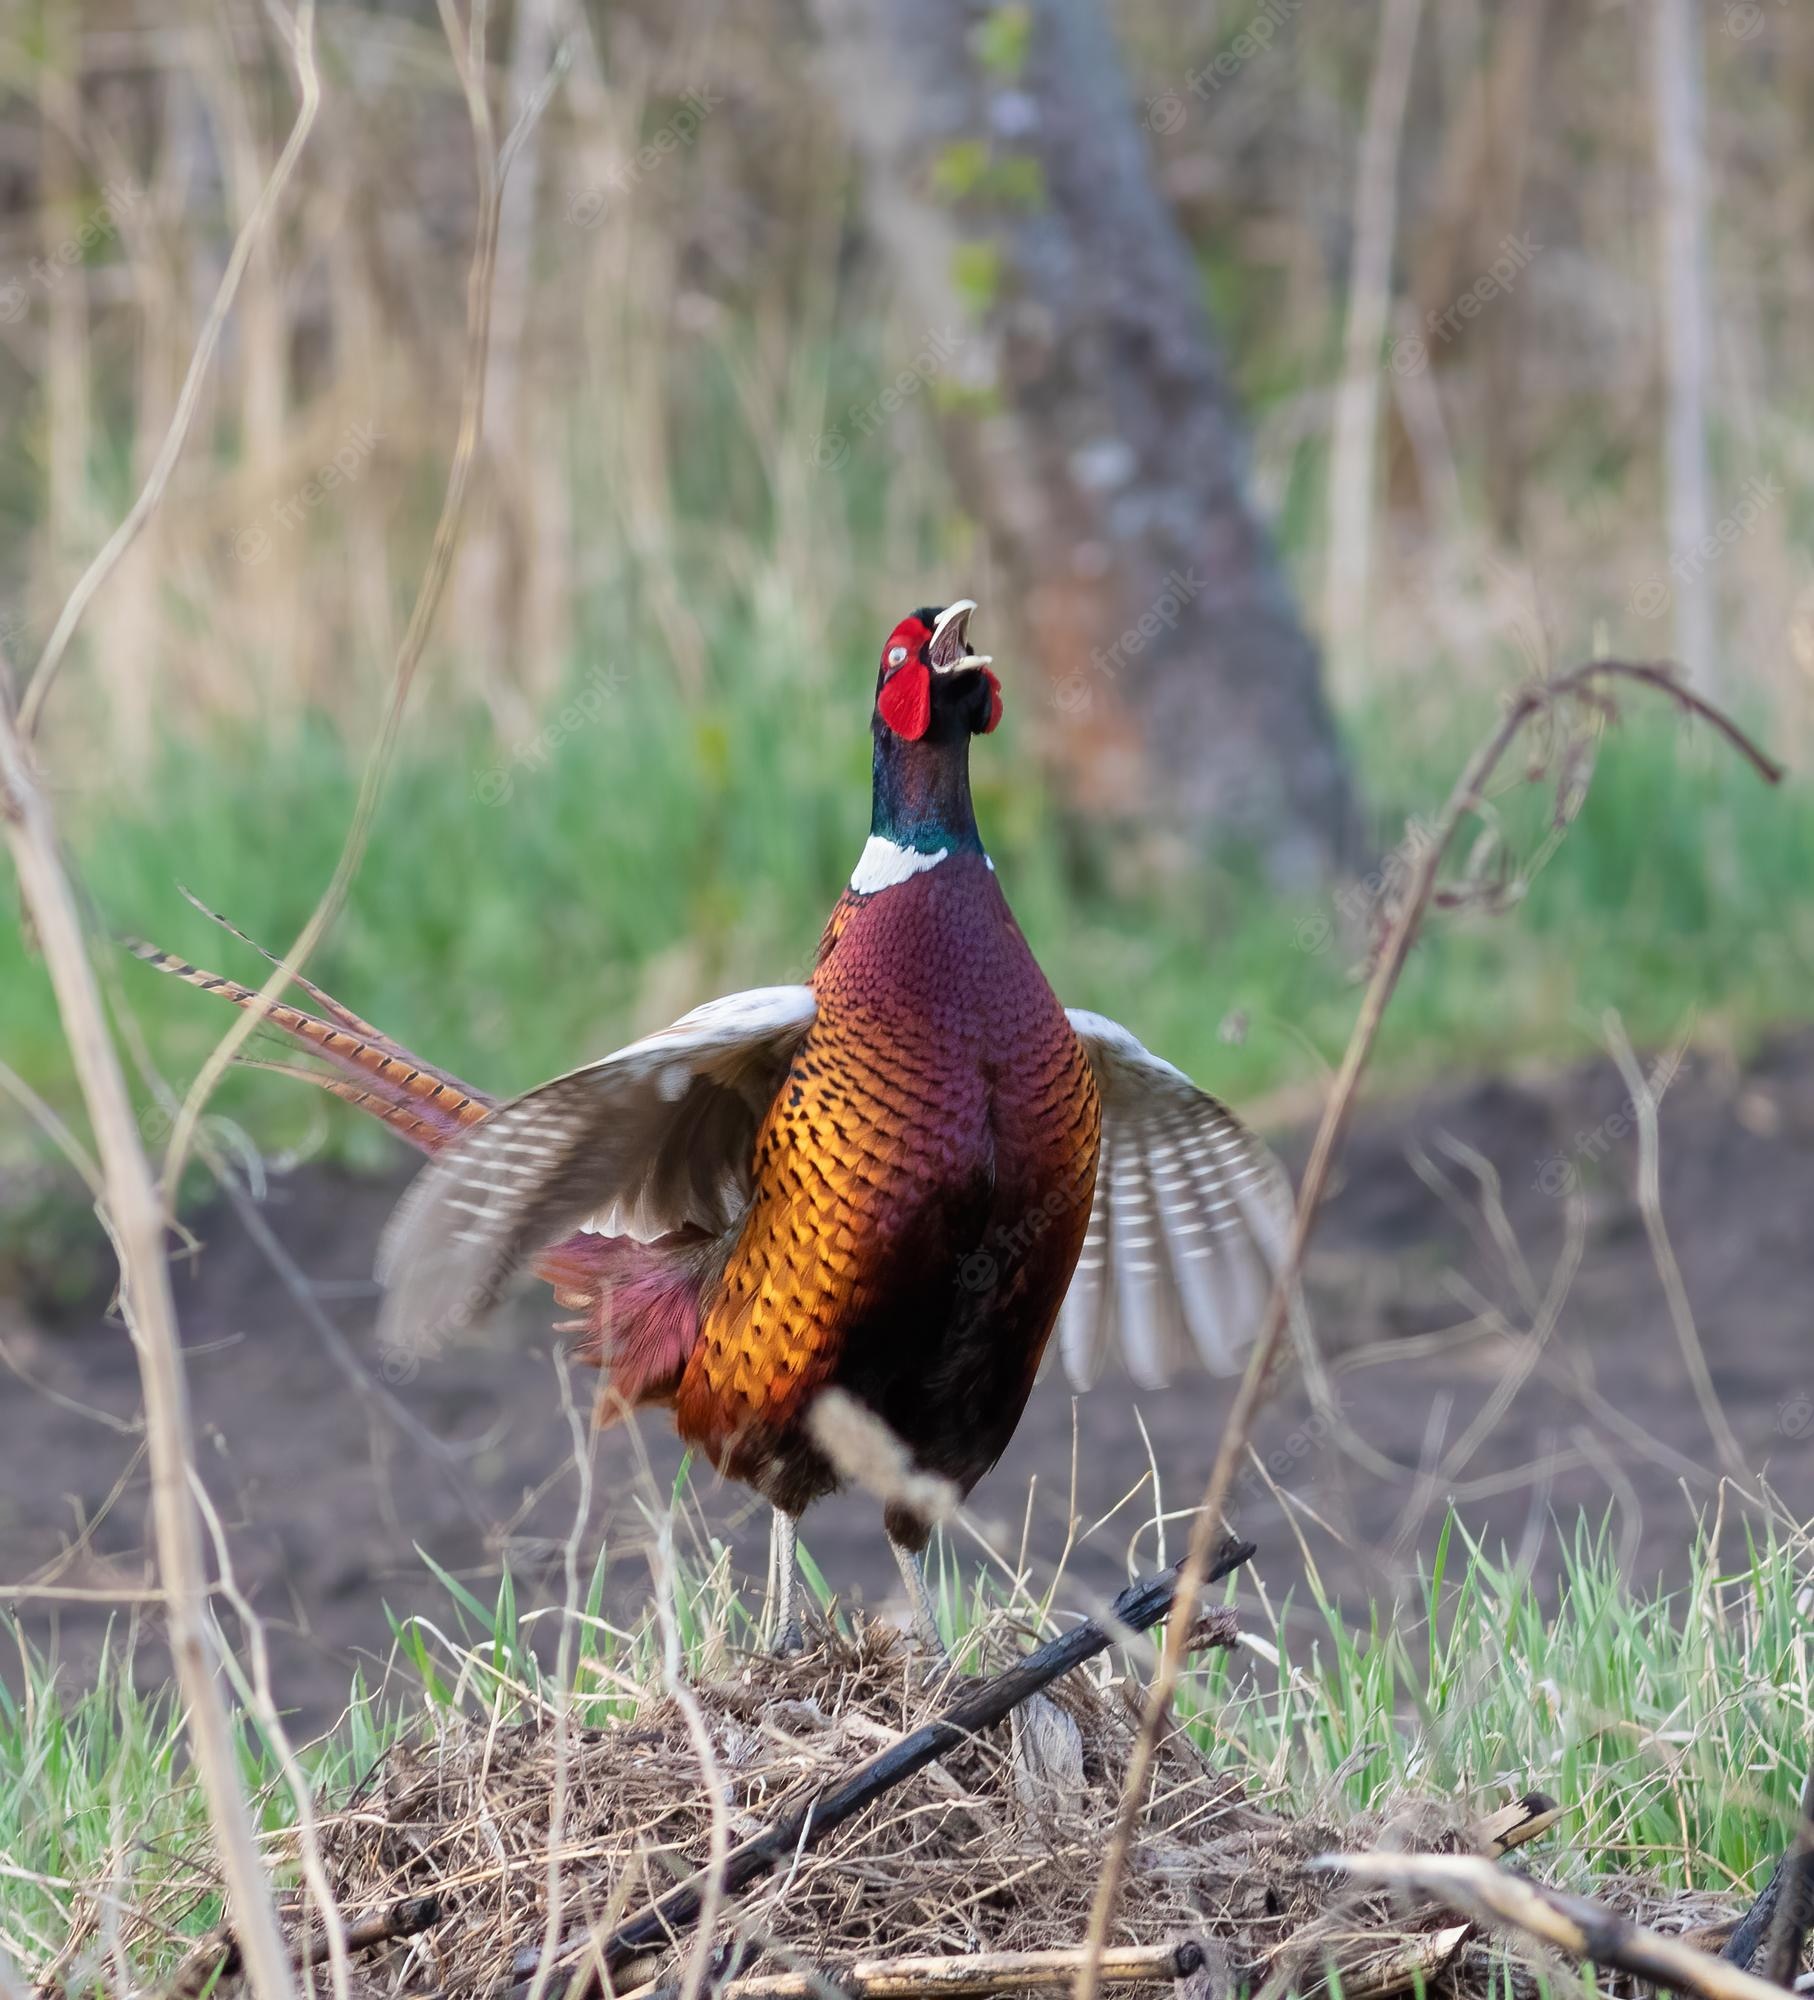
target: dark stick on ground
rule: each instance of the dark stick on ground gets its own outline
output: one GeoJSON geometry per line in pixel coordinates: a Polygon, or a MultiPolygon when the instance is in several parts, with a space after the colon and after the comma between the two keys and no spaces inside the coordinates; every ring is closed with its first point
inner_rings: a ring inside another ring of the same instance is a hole
{"type": "MultiPolygon", "coordinates": [[[[976,1734],[1000,1722],[1029,1697],[1131,1633],[1149,1630],[1171,1610],[1179,1576],[1175,1567],[1123,1590],[1102,1620],[1089,1620],[1042,1646],[1005,1672],[970,1688],[940,1716],[871,1759],[784,1818],[734,1849],[723,1866],[718,1888],[728,1896],[817,1845],[827,1835],[893,1788],[976,1734]]],[[[544,1991],[547,2000],[596,2000],[604,1991],[599,1975],[612,1974],[647,1951],[663,1948],[698,1918],[712,1876],[702,1870],[602,1939],[571,1935],[560,1942],[544,1991]]],[[[1226,1540],[1206,1576],[1206,1584],[1224,1579],[1256,1553],[1254,1543],[1226,1540]]],[[[510,2000],[525,2000],[541,1968],[541,1952],[532,1948],[519,1956],[510,2000]]]]}
{"type": "Polygon", "coordinates": [[[1728,1962],[1755,1969],[1777,1986],[1792,1987],[1800,1970],[1804,1941],[1814,1917],[1814,1773],[1812,1769],[1803,1790],[1795,1839],[1720,1953],[1728,1962]],[[1763,1964],[1754,1965],[1762,1946],[1763,1964]]]}
{"type": "MultiPolygon", "coordinates": [[[[444,1913],[440,1897],[430,1894],[400,1900],[389,1909],[347,1924],[345,1940],[349,1952],[359,1952],[422,1933],[438,1923],[444,1913]]],[[[310,1938],[295,1954],[298,1966],[309,1967],[327,1963],[333,1954],[325,1933],[310,1938]]]]}
{"type": "Polygon", "coordinates": [[[1779,1860],[1758,1896],[1731,1932],[1719,1953],[1723,1960],[1748,1970],[1757,1956],[1776,1909],[1789,1856],[1785,1855],[1779,1860]]]}
{"type": "MultiPolygon", "coordinates": [[[[357,1953],[425,1931],[440,1921],[443,1911],[440,1897],[430,1894],[405,1898],[378,1912],[345,1922],[344,1942],[349,1953],[357,1953]]],[[[239,1946],[231,1932],[222,1930],[191,1952],[163,1993],[163,2000],[196,2000],[244,1970],[239,1946]]],[[[302,1969],[327,1963],[333,1954],[326,1933],[318,1933],[290,1949],[291,1962],[302,1969]]]]}

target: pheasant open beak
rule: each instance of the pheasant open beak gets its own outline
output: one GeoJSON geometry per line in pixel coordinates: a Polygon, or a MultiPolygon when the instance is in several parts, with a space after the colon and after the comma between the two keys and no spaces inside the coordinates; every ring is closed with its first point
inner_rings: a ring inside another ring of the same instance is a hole
{"type": "Polygon", "coordinates": [[[958,600],[943,610],[938,617],[927,650],[928,663],[934,672],[946,674],[989,667],[993,656],[971,654],[968,650],[968,621],[977,606],[973,600],[958,600]]]}

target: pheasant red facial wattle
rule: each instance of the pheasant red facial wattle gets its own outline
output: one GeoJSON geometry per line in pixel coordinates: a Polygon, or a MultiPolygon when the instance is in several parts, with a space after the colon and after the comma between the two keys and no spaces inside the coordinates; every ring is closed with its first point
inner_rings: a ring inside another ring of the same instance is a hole
{"type": "Polygon", "coordinates": [[[882,690],[878,698],[878,709],[885,723],[899,736],[908,741],[917,741],[925,735],[931,720],[931,679],[929,670],[916,662],[903,668],[882,690]]]}
{"type": "Polygon", "coordinates": [[[941,675],[981,675],[981,681],[969,683],[969,707],[974,733],[990,733],[999,723],[1002,712],[1001,686],[988,657],[967,654],[967,625],[975,603],[966,599],[941,611],[922,609],[897,625],[884,648],[877,693],[877,714],[890,730],[905,741],[918,741],[926,735],[932,723],[934,682],[941,675]],[[979,704],[979,688],[987,690],[979,704]]]}
{"type": "MultiPolygon", "coordinates": [[[[1073,1383],[1087,1387],[1112,1352],[1148,1387],[1194,1358],[1220,1373],[1238,1368],[1285,1250],[1292,1209],[1283,1173],[1233,1114],[1109,1019],[1060,1005],[1010,911],[973,816],[970,745],[1001,722],[1002,692],[988,656],[970,651],[971,601],[904,617],[883,646],[873,705],[870,836],[824,929],[811,980],[716,999],[621,1051],[502,1104],[423,1063],[314,987],[298,982],[322,1012],[279,1007],[268,1020],[320,1066],[282,1065],[372,1112],[433,1158],[397,1210],[382,1248],[385,1350],[423,1350],[486,1310],[521,1267],[551,1284],[579,1356],[602,1369],[601,1417],[666,1405],[683,1439],[774,1503],[777,1636],[794,1644],[794,1519],[862,1470],[829,1457],[812,1412],[827,1389],[844,1390],[895,1432],[915,1464],[969,1493],[1013,1436],[1053,1331],[1073,1383]]],[[[919,1561],[932,1524],[898,1499],[883,1514],[922,1636],[938,1644],[919,1561]]],[[[252,992],[142,945],[156,967],[248,1006],[252,992]]]]}

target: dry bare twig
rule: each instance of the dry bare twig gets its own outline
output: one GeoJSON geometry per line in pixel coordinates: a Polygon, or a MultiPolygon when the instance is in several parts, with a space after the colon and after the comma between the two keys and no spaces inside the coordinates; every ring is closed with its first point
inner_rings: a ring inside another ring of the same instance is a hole
{"type": "MultiPolygon", "coordinates": [[[[344,1944],[348,1952],[359,1953],[414,1936],[433,1927],[443,1915],[443,1900],[433,1894],[406,1897],[383,1909],[344,1923],[344,1944]]],[[[158,2000],[200,2000],[217,1990],[222,1981],[238,1972],[241,1965],[238,1943],[230,1930],[222,1927],[189,1952],[162,1991],[158,2000]]],[[[317,1932],[292,1949],[298,1968],[314,1967],[328,1960],[332,1949],[328,1935],[317,1932]]]]}
{"type": "Polygon", "coordinates": [[[52,1107],[4,1061],[0,1061],[0,1089],[13,1098],[47,1136],[81,1179],[98,1204],[104,1200],[104,1187],[99,1167],[86,1148],[52,1107]]]}
{"type": "MultiPolygon", "coordinates": [[[[656,1607],[661,1635],[662,1678],[665,1691],[682,1716],[710,1809],[707,1861],[700,1877],[701,1889],[696,1919],[698,1934],[688,1954],[680,2000],[700,2000],[712,1970],[712,1933],[725,1895],[732,1840],[725,1779],[704,1715],[687,1682],[676,1604],[677,1568],[674,1555],[672,1509],[663,1513],[653,1556],[656,1607]]],[[[541,1974],[538,1970],[538,1986],[530,2000],[542,2000],[541,1974]]]]}
{"type": "Polygon", "coordinates": [[[272,1688],[266,1627],[238,1586],[225,1529],[203,1482],[192,1473],[192,1491],[214,1547],[219,1579],[217,1590],[236,1615],[253,1668],[248,1681],[231,1657],[225,1664],[243,1708],[256,1720],[294,1805],[301,1871],[307,1889],[317,1907],[334,2000],[350,2000],[351,1972],[346,1922],[336,1900],[323,1853],[313,1790],[297,1756],[272,1688]]]}
{"type": "Polygon", "coordinates": [[[402,719],[444,592],[458,541],[482,425],[492,292],[504,178],[517,148],[543,111],[564,68],[564,56],[524,108],[502,148],[495,148],[483,66],[483,40],[488,0],[474,0],[465,38],[450,0],[439,0],[441,17],[465,93],[473,135],[480,194],[475,246],[468,278],[466,354],[460,419],[445,491],[426,566],[393,669],[390,693],[362,777],[358,799],[333,875],[298,938],[276,964],[251,1005],[235,1019],[196,1076],[175,1120],[162,1176],[167,1201],[173,1201],[200,1112],[237,1053],[265,1019],[271,1005],[308,960],[339,911],[363,857],[372,819],[392,760],[402,719]]]}
{"type": "Polygon", "coordinates": [[[1337,687],[1344,687],[1365,662],[1368,643],[1382,373],[1380,364],[1390,313],[1399,159],[1423,0],[1386,0],[1367,95],[1363,133],[1355,168],[1352,213],[1353,252],[1342,365],[1332,410],[1328,506],[1327,630],[1337,687]]]}
{"type": "Polygon", "coordinates": [[[1571,704],[1603,719],[1613,711],[1607,686],[1626,683],[1661,694],[1713,728],[1769,783],[1779,782],[1783,770],[1728,716],[1688,687],[1669,663],[1595,660],[1548,680],[1532,681],[1508,701],[1501,719],[1464,767],[1417,858],[1401,903],[1379,947],[1360,1013],[1326,1104],[1300,1190],[1290,1243],[1223,1431],[1180,1574],[1177,1599],[1187,1614],[1170,1620],[1124,1784],[1121,1806],[1098,1883],[1088,1942],[1090,1955],[1078,1979],[1076,2000],[1096,2000],[1095,1965],[1106,1942],[1159,1736],[1170,1711],[1212,1545],[1256,1416],[1269,1391],[1282,1339],[1301,1280],[1304,1259],[1365,1066],[1437,885],[1438,872],[1464,818],[1475,809],[1496,769],[1528,723],[1554,718],[1571,704]]]}
{"type": "Polygon", "coordinates": [[[1695,1396],[1726,1474],[1741,1479],[1746,1471],[1741,1450],[1720,1405],[1662,1211],[1658,1093],[1651,1078],[1647,1077],[1617,1014],[1609,1009],[1602,1022],[1612,1054],[1627,1086],[1638,1127],[1639,1151],[1638,1198],[1648,1240],[1695,1396]]]}
{"type": "Polygon", "coordinates": [[[807,1424],[813,1438],[840,1475],[883,1503],[911,1507],[936,1524],[947,1521],[956,1513],[962,1496],[952,1481],[917,1468],[899,1434],[847,1391],[834,1387],[822,1392],[808,1411],[807,1424]]]}
{"type": "MultiPolygon", "coordinates": [[[[569,1739],[575,1631],[583,1610],[578,1550],[590,1518],[593,1487],[591,1439],[573,1398],[571,1378],[564,1355],[556,1358],[563,1413],[568,1425],[578,1483],[572,1522],[562,1550],[564,1594],[555,1668],[554,1739],[555,1751],[548,1826],[544,1961],[552,1966],[563,1918],[565,1884],[560,1859],[569,1784],[569,1739]]],[[[532,1986],[531,2000],[542,2000],[545,1981],[532,1986]]],[[[671,1603],[662,1614],[671,1621],[671,1603]]]]}
{"type": "Polygon", "coordinates": [[[1781,2000],[1782,1989],[1678,1939],[1647,1930],[1592,1900],[1548,1888],[1476,1856],[1373,1853],[1317,1857],[1311,1867],[1344,1874],[1358,1884],[1420,1892],[1483,1923],[1511,1926],[1575,1958],[1613,1967],[1676,1992],[1700,1996],[1700,2000],[1781,2000]]]}
{"type": "Polygon", "coordinates": [[[194,1473],[188,1393],[164,1248],[164,1209],[143,1146],[86,947],[76,895],[63,864],[50,811],[12,716],[0,706],[0,824],[12,853],[25,906],[42,950],[88,1112],[105,1182],[107,1222],[120,1259],[123,1306],[140,1361],[151,1468],[152,1513],[172,1658],[187,1714],[189,1738],[221,1855],[223,1873],[254,1993],[262,2000],[288,2000],[293,1984],[239,1776],[236,1742],[211,1655],[219,1635],[210,1616],[199,1519],[188,1488],[194,1473]]]}

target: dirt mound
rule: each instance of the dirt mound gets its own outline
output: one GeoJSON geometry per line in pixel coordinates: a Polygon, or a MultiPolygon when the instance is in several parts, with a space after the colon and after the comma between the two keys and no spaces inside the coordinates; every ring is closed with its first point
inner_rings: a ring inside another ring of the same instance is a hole
{"type": "MultiPolygon", "coordinates": [[[[545,1713],[502,1729],[462,1723],[393,1754],[325,1835],[337,1891],[348,1910],[434,1893],[452,1906],[432,1934],[391,1948],[394,1972],[455,1997],[486,1992],[547,1938],[549,1829],[558,1822],[566,1930],[590,1920],[604,1930],[641,1910],[721,1850],[748,1839],[818,1790],[937,1715],[959,1688],[887,1624],[873,1620],[792,1660],[755,1657],[679,1696],[651,1690],[612,1723],[588,1727],[584,1689],[567,1721],[545,1713]]],[[[720,1916],[715,1943],[742,1942],[744,1957],[819,1963],[902,1952],[966,1953],[1040,1948],[1081,1935],[1136,1725],[1128,1688],[1105,1667],[1058,1681],[1050,1698],[1075,1728],[1082,1759],[1062,1785],[1035,1774],[1006,1727],[975,1738],[898,1786],[850,1827],[753,1888],[720,1916]]],[[[1285,1831],[1179,1734],[1164,1751],[1123,1917],[1122,1941],[1159,1942],[1189,1931],[1254,1873],[1254,1853],[1285,1831]]],[[[630,1983],[684,1976],[688,1940],[643,1960],[630,1983]]],[[[1005,1666],[1020,1652],[999,1622],[986,1638],[985,1666],[1005,1666]]],[[[1268,1899],[1257,1877],[1235,1899],[1259,1913],[1268,1899]]],[[[623,1707],[623,1691],[600,1687],[599,1702],[623,1707]]]]}
{"type": "MultiPolygon", "coordinates": [[[[528,1993],[551,1936],[599,1940],[943,1711],[965,1686],[885,1624],[867,1622],[790,1660],[751,1655],[690,1686],[638,1687],[622,1665],[594,1661],[563,1708],[529,1694],[513,1719],[448,1717],[392,1749],[321,1825],[322,1856],[337,1903],[355,1931],[355,1996],[436,1994],[450,2000],[528,1993]],[[400,1916],[407,1932],[371,1947],[371,1930],[400,1916]],[[550,1905],[551,1855],[558,1861],[559,1898],[550,1905]]],[[[700,1926],[676,1925],[666,1945],[616,1963],[612,1990],[672,1994],[694,1978],[811,1973],[817,1991],[859,1963],[927,1957],[976,1962],[1081,1943],[1131,1751],[1143,1691],[1108,1654],[1052,1684],[1045,1758],[1029,1754],[1024,1709],[899,1783],[819,1844],[789,1843],[789,1860],[738,1895],[709,1893],[700,1926]]],[[[1528,1962],[1440,1909],[1346,1888],[1305,1867],[1314,1855],[1371,1848],[1497,1854],[1539,1820],[1525,1800],[1487,1827],[1464,1824],[1453,1802],[1405,1799],[1393,1811],[1331,1824],[1273,1813],[1179,1729],[1156,1760],[1113,1935],[1118,1991],[1254,1992],[1273,1974],[1295,1994],[1377,2000],[1418,1987],[1468,2000],[1533,1989],[1528,1962]],[[1150,1976],[1129,1954],[1154,1949],[1150,1976]]],[[[1720,1913],[1712,1898],[1665,1895],[1639,1879],[1618,1879],[1606,1900],[1625,1913],[1679,1932],[1720,1913]]],[[[1027,1634],[1001,1614],[982,1633],[981,1669],[994,1674],[1023,1656],[1027,1634]]],[[[217,1980],[219,1946],[192,1954],[171,1992],[234,1991],[236,1977],[217,1980]]],[[[301,1907],[289,1920],[299,1954],[321,1931],[301,1907]]],[[[1236,1642],[1233,1614],[1223,1613],[1220,1641],[1236,1642]]]]}

